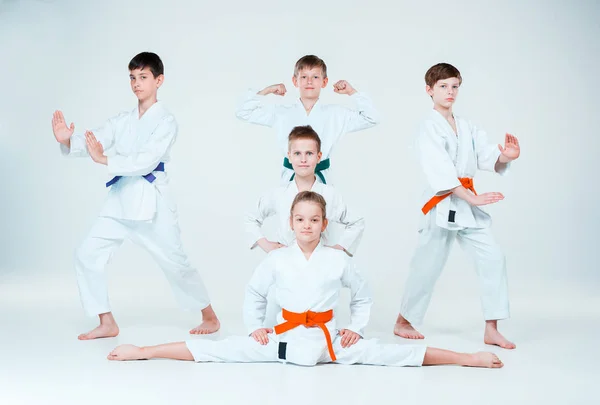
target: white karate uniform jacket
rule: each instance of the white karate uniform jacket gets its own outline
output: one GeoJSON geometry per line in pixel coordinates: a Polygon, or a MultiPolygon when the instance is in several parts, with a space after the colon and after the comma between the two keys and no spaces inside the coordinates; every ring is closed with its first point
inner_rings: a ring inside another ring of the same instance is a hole
{"type": "MultiPolygon", "coordinates": [[[[447,120],[436,110],[432,110],[423,121],[418,130],[415,145],[419,161],[427,180],[427,184],[423,193],[422,200],[423,205],[435,195],[443,195],[461,184],[458,178],[474,178],[476,173],[477,169],[495,172],[495,165],[501,153],[497,144],[489,144],[486,133],[470,122],[454,114],[458,136],[454,132],[447,120]]],[[[427,216],[436,215],[430,220],[438,226],[451,230],[457,230],[467,228],[481,228],[488,227],[491,222],[490,216],[480,207],[472,206],[465,201],[451,194],[438,204],[427,216]],[[450,210],[456,211],[455,222],[448,222],[450,210]]],[[[504,175],[511,164],[506,164],[499,173],[504,175]]],[[[473,187],[477,190],[476,182],[473,187]]],[[[425,226],[424,220],[421,227],[425,226]]]]}
{"type": "MultiPolygon", "coordinates": [[[[266,193],[261,197],[253,210],[246,215],[245,222],[250,248],[254,248],[258,240],[264,237],[261,227],[268,217],[277,216],[277,242],[289,246],[295,241],[295,235],[290,226],[290,212],[292,203],[299,191],[295,181],[291,181],[266,193]]],[[[323,196],[326,202],[326,217],[330,223],[336,222],[346,226],[337,241],[332,238],[328,229],[322,236],[324,243],[328,245],[338,244],[345,248],[348,255],[354,255],[362,237],[365,225],[364,218],[348,208],[340,194],[334,187],[315,181],[311,190],[323,196]]]]}
{"type": "MultiPolygon", "coordinates": [[[[157,179],[152,183],[141,177],[152,172],[160,162],[164,162],[167,170],[170,159],[170,150],[176,139],[177,133],[177,124],[173,116],[161,102],[157,102],[148,109],[140,119],[137,107],[131,111],[122,113],[110,119],[101,127],[92,131],[104,149],[104,153],[108,158],[108,171],[110,176],[124,176],[110,188],[105,202],[99,216],[130,220],[150,220],[155,216],[158,196],[164,197],[171,205],[173,201],[168,193],[168,177],[166,172],[153,172],[157,179]]],[[[71,138],[70,148],[60,144],[63,155],[75,157],[88,156],[84,134],[74,134],[71,138]]]]}

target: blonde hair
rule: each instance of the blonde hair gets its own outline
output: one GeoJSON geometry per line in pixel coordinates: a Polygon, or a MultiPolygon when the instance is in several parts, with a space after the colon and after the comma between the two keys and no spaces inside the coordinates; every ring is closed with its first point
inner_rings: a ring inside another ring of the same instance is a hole
{"type": "Polygon", "coordinates": [[[321,208],[322,212],[322,217],[324,221],[326,218],[326,202],[323,196],[315,192],[311,191],[303,191],[298,193],[294,199],[290,211],[290,215],[293,216],[293,211],[296,205],[301,202],[311,202],[317,204],[321,208]]]}

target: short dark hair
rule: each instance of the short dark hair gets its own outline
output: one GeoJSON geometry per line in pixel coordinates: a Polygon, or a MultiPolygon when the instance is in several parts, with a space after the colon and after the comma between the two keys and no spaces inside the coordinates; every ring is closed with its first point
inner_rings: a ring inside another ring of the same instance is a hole
{"type": "Polygon", "coordinates": [[[164,74],[164,66],[162,61],[158,55],[154,53],[150,52],[143,52],[136,55],[129,63],[128,68],[130,71],[138,69],[148,68],[152,73],[155,78],[159,76],[164,74]]]}
{"type": "Polygon", "coordinates": [[[425,75],[425,81],[427,85],[433,88],[437,81],[455,77],[459,79],[459,84],[462,84],[462,78],[458,69],[452,65],[447,63],[439,63],[429,68],[425,75]]]}

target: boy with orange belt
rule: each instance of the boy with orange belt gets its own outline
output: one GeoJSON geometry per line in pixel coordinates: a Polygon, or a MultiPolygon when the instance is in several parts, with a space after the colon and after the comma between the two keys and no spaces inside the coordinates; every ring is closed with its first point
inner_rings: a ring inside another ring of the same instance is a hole
{"type": "Polygon", "coordinates": [[[505,257],[490,232],[491,217],[479,207],[504,199],[501,193],[476,194],[473,180],[477,169],[504,174],[508,169],[511,161],[519,158],[520,150],[517,138],[507,133],[504,146],[488,143],[486,134],[468,121],[454,114],[452,110],[462,79],[458,70],[452,65],[441,63],[430,68],[425,75],[426,89],[434,104],[433,109],[421,124],[416,141],[416,149],[428,183],[424,196],[423,215],[418,246],[411,262],[411,269],[406,285],[400,312],[394,330],[395,334],[405,338],[422,339],[423,335],[414,329],[412,325],[422,323],[436,282],[447,260],[454,239],[474,258],[482,292],[481,300],[486,324],[484,336],[485,343],[510,349],[516,346],[497,331],[497,320],[509,318],[509,308],[505,257]]]}

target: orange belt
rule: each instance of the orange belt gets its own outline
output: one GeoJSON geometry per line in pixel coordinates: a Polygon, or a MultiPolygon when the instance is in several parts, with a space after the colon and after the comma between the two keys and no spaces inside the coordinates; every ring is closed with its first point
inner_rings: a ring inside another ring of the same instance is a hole
{"type": "MultiPolygon", "coordinates": [[[[439,203],[447,197],[453,193],[448,193],[443,195],[433,197],[423,206],[422,211],[425,215],[439,203]]],[[[472,192],[477,195],[473,185],[473,178],[460,178],[458,179],[461,183],[461,185],[472,192]]]]}
{"type": "Polygon", "coordinates": [[[325,312],[315,312],[309,311],[302,313],[295,313],[282,309],[282,315],[286,322],[276,325],[274,328],[276,334],[280,334],[288,331],[302,325],[309,327],[317,326],[323,330],[327,343],[330,356],[333,362],[337,360],[334,352],[330,334],[325,324],[333,319],[333,309],[325,312]]]}

